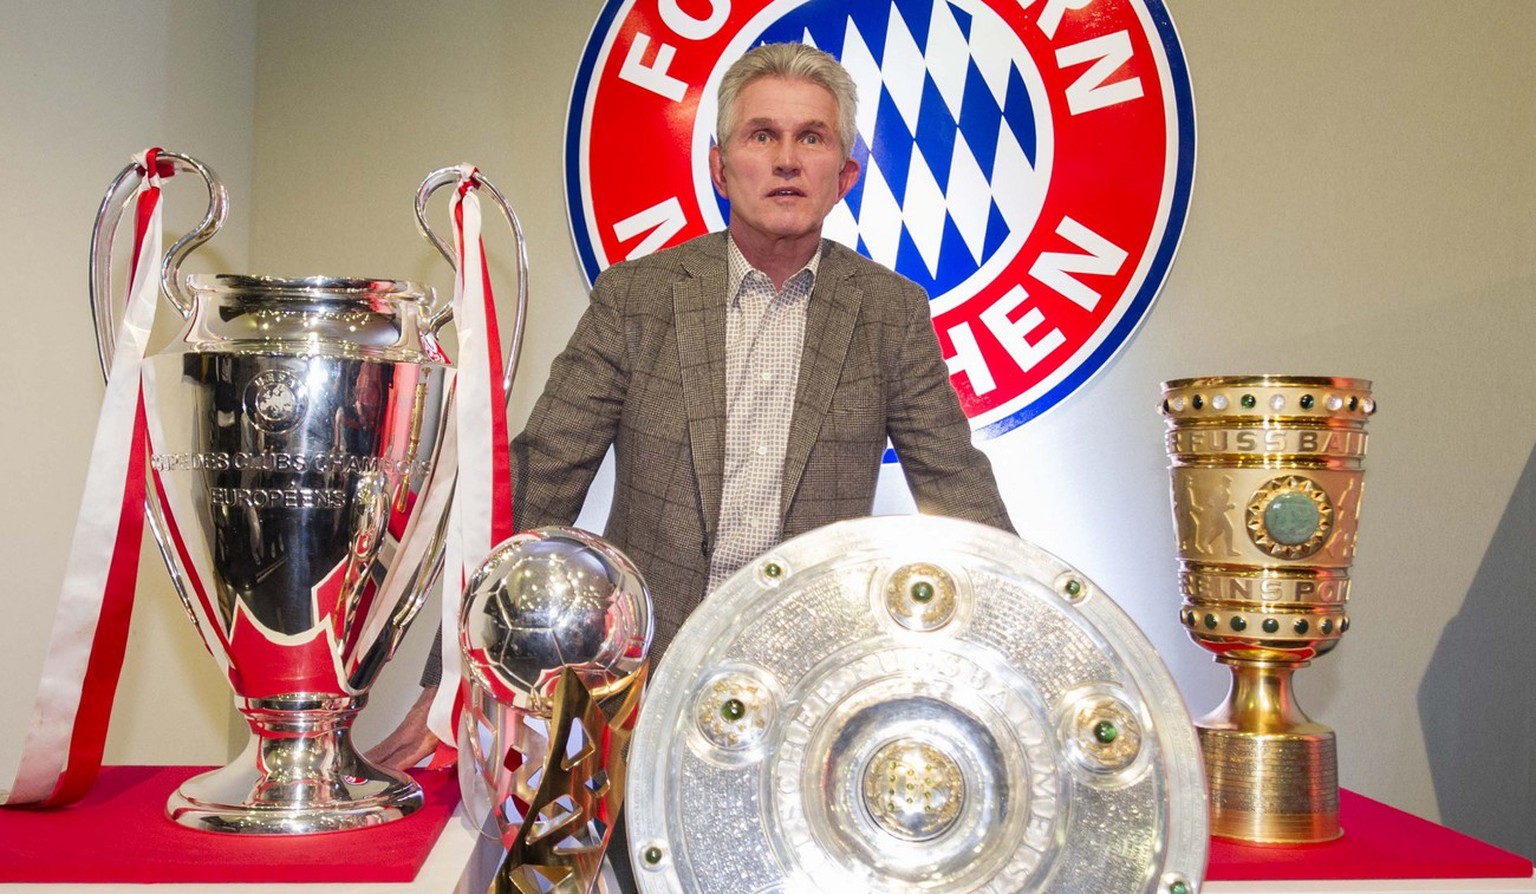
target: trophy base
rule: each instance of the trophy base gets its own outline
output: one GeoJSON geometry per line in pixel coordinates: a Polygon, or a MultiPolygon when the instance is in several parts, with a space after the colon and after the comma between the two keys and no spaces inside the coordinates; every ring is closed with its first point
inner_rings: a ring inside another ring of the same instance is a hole
{"type": "Polygon", "coordinates": [[[257,835],[302,835],[349,830],[384,824],[414,812],[423,805],[424,797],[420,786],[404,774],[372,765],[358,754],[343,730],[320,738],[268,739],[254,736],[243,754],[230,765],[186,780],[167,802],[167,816],[181,826],[212,832],[257,835]]]}
{"type": "Polygon", "coordinates": [[[1214,728],[1196,723],[1207,773],[1212,835],[1251,843],[1284,845],[1331,841],[1343,835],[1338,818],[1338,797],[1336,743],[1333,731],[1312,723],[1310,732],[1258,733],[1232,729],[1214,728]]]}

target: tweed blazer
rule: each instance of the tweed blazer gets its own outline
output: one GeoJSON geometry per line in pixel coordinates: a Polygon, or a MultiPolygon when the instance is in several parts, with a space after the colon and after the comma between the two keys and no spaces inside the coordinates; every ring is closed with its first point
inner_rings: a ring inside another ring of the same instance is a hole
{"type": "MultiPolygon", "coordinates": [[[[637,563],[655,600],[657,656],[704,595],[720,511],[726,438],[727,243],[725,233],[713,233],[643,258],[615,265],[597,277],[588,308],[566,348],[553,363],[548,383],[512,448],[515,520],[519,528],[572,523],[610,443],[616,452],[615,491],[604,536],[637,563]]],[[[894,446],[919,510],[1012,529],[986,457],[971,444],[971,430],[952,387],[931,322],[927,296],[916,284],[840,245],[823,239],[819,269],[808,306],[805,339],[785,458],[780,512],[784,539],[829,523],[870,514],[887,437],[894,446]]]]}

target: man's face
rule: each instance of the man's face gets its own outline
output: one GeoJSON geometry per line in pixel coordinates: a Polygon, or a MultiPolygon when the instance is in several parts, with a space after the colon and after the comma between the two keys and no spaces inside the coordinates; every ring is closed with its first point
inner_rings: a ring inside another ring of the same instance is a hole
{"type": "Polygon", "coordinates": [[[731,203],[730,230],[737,241],[766,245],[780,240],[819,235],[824,218],[857,180],[860,166],[852,159],[845,161],[836,130],[838,107],[834,96],[821,86],[805,81],[766,77],[749,83],[737,96],[734,130],[725,137],[726,143],[711,150],[711,173],[716,190],[731,203]]]}

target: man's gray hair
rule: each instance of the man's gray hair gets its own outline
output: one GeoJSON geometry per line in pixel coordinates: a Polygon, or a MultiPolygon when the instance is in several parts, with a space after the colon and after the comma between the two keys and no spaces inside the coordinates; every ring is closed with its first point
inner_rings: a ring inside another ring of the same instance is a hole
{"type": "Polygon", "coordinates": [[[735,124],[737,98],[744,87],[761,78],[772,77],[811,82],[827,90],[838,103],[838,118],[835,125],[845,162],[851,156],[856,135],[857,92],[852,78],[843,66],[829,54],[803,43],[787,42],[765,44],[752,49],[731,65],[723,77],[718,92],[717,143],[723,153],[735,124]]]}

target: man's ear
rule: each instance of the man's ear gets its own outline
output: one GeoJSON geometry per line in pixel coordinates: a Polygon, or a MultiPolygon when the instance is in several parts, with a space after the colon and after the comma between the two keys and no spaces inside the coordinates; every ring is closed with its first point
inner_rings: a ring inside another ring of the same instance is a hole
{"type": "Polygon", "coordinates": [[[723,156],[718,145],[712,145],[709,151],[709,163],[711,179],[715,189],[721,198],[728,198],[726,192],[724,163],[723,156]]]}
{"type": "Polygon", "coordinates": [[[839,189],[838,196],[840,201],[849,192],[858,180],[860,173],[860,164],[850,157],[844,164],[839,174],[839,189]]]}

